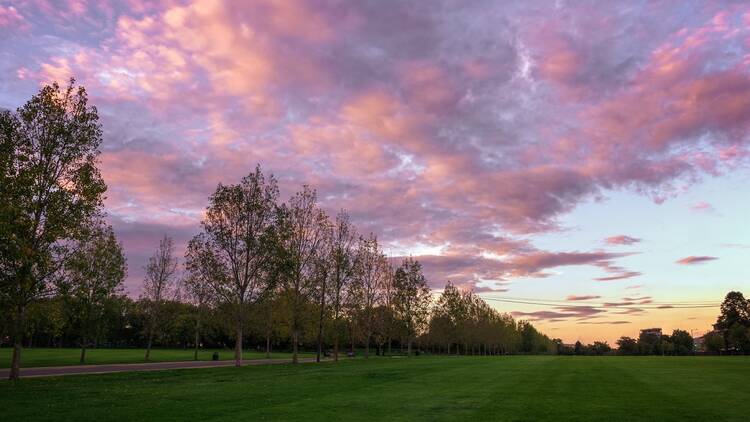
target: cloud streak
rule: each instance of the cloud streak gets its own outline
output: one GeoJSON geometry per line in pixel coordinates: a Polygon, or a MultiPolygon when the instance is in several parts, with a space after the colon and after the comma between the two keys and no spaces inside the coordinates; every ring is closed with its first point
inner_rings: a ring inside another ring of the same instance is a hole
{"type": "Polygon", "coordinates": [[[682,258],[674,262],[680,265],[693,265],[705,263],[719,259],[717,257],[709,256],[687,256],[689,257],[682,258]]]}

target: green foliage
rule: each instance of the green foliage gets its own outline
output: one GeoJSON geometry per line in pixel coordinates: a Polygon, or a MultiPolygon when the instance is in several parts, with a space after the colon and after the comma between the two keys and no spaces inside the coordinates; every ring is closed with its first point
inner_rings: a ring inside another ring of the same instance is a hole
{"type": "Polygon", "coordinates": [[[104,316],[109,301],[122,290],[122,284],[126,275],[127,267],[121,244],[117,240],[112,228],[99,221],[95,221],[76,245],[64,267],[64,275],[57,284],[59,296],[63,298],[66,320],[68,324],[76,329],[82,348],[87,347],[91,339],[98,336],[104,329],[104,316]]]}
{"type": "Polygon", "coordinates": [[[714,328],[723,333],[726,351],[732,353],[750,354],[750,300],[745,299],[741,292],[732,291],[727,294],[721,306],[721,311],[714,328]]]}
{"type": "Polygon", "coordinates": [[[412,339],[425,328],[428,321],[428,313],[431,302],[431,292],[424,277],[421,264],[412,258],[406,258],[396,270],[393,277],[394,299],[394,312],[397,318],[403,323],[408,344],[408,353],[411,354],[412,339]]]}
{"type": "Polygon", "coordinates": [[[720,308],[720,314],[717,320],[716,328],[720,330],[726,330],[737,324],[747,327],[750,327],[750,301],[746,300],[741,292],[732,291],[727,294],[720,308]]]}
{"type": "Polygon", "coordinates": [[[619,338],[616,343],[618,347],[618,353],[622,355],[635,355],[639,353],[639,348],[637,340],[626,336],[619,338]]]}
{"type": "MultiPolygon", "coordinates": [[[[96,108],[88,106],[86,91],[81,87],[75,89],[72,79],[67,89],[62,89],[56,84],[45,86],[16,112],[0,111],[0,237],[0,304],[12,309],[13,333],[18,362],[20,357],[21,339],[25,332],[25,313],[28,305],[48,293],[53,280],[58,276],[70,252],[71,243],[82,237],[87,221],[99,211],[106,188],[96,165],[102,133],[96,108]]],[[[16,364],[10,378],[18,377],[16,364]]]]}

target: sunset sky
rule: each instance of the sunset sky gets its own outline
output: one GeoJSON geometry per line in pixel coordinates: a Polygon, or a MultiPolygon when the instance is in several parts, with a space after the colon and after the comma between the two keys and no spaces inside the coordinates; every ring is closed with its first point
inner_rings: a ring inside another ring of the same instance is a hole
{"type": "Polygon", "coordinates": [[[128,292],[138,295],[146,261],[164,234],[173,236],[181,251],[195,233],[208,197],[219,182],[235,183],[259,164],[279,179],[284,201],[304,182],[316,187],[325,210],[347,209],[362,233],[375,232],[391,256],[413,255],[422,262],[431,285],[438,292],[448,280],[478,293],[499,310],[531,321],[547,335],[573,341],[613,340],[651,326],[704,333],[715,320],[721,299],[729,290],[750,290],[750,5],[742,1],[346,1],[268,0],[223,2],[214,0],[166,1],[0,0],[0,108],[15,109],[31,97],[42,83],[77,78],[99,110],[104,131],[100,169],[109,188],[106,203],[111,222],[124,245],[129,262],[128,292]]]}

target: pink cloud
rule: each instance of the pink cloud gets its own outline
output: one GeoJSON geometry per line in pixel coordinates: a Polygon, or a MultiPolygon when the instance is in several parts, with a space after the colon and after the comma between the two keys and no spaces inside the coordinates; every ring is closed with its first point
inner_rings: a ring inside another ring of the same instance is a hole
{"type": "Polygon", "coordinates": [[[682,265],[691,265],[705,263],[719,259],[717,257],[707,256],[689,256],[678,260],[677,259],[676,263],[682,265]]]}
{"type": "Polygon", "coordinates": [[[613,281],[631,278],[636,277],[641,275],[641,273],[636,271],[629,271],[610,276],[609,276],[594,278],[594,280],[599,281],[613,281]]]}
{"type": "Polygon", "coordinates": [[[595,295],[570,295],[566,297],[567,302],[568,301],[584,301],[593,299],[597,299],[601,298],[601,296],[595,295]]]}
{"type": "Polygon", "coordinates": [[[0,5],[0,27],[16,27],[18,28],[27,26],[24,17],[19,13],[17,9],[12,6],[7,6],[0,5]]]}
{"type": "MultiPolygon", "coordinates": [[[[441,7],[398,3],[275,1],[224,2],[204,0],[156,3],[131,0],[127,4],[74,1],[60,9],[45,1],[0,8],[0,27],[12,13],[35,23],[22,47],[2,46],[26,81],[63,81],[73,75],[87,87],[103,118],[105,133],[101,170],[109,186],[107,207],[116,218],[150,227],[196,228],[206,199],[218,182],[234,183],[258,163],[279,178],[284,198],[304,181],[317,187],[325,209],[347,208],[362,230],[377,232],[388,245],[444,247],[441,254],[421,256],[434,287],[449,279],[470,287],[491,279],[499,290],[518,277],[553,277],[552,268],[575,265],[593,266],[608,273],[598,281],[627,279],[641,274],[616,265],[626,255],[602,251],[546,251],[534,246],[535,235],[563,230],[561,217],[587,201],[598,200],[617,190],[636,192],[662,202],[681,192],[677,187],[745,165],[748,160],[748,60],[743,54],[748,33],[732,11],[726,15],[709,6],[685,23],[669,4],[654,5],[650,13],[664,17],[657,25],[628,8],[613,4],[594,11],[567,4],[562,14],[552,10],[466,3],[441,7]],[[510,25],[496,25],[500,16],[510,25]]],[[[632,245],[640,239],[618,234],[605,240],[606,245],[632,245]]],[[[136,256],[143,245],[131,240],[136,256]]]]}
{"type": "Polygon", "coordinates": [[[713,212],[714,210],[713,206],[705,201],[701,201],[694,204],[690,207],[692,211],[699,212],[713,212]]]}
{"type": "Polygon", "coordinates": [[[612,236],[605,239],[605,243],[612,245],[630,245],[641,242],[641,239],[628,236],[624,235],[619,235],[615,236],[612,236]]]}

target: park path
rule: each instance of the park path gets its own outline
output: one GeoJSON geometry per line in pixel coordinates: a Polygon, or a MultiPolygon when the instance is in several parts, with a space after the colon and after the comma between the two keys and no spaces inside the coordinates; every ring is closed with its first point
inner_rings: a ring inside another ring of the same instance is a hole
{"type": "MultiPolygon", "coordinates": [[[[21,378],[89,374],[100,374],[137,371],[150,371],[180,369],[190,369],[224,367],[234,366],[235,360],[224,360],[222,361],[192,361],[121,364],[84,365],[74,366],[44,367],[21,368],[21,378]]],[[[282,364],[291,363],[293,360],[286,358],[278,358],[274,359],[265,359],[243,360],[242,366],[253,366],[271,364],[282,364]]],[[[7,379],[9,372],[9,368],[0,368],[0,379],[7,379]]],[[[315,358],[300,358],[298,362],[303,363],[315,362],[315,358]]]]}

